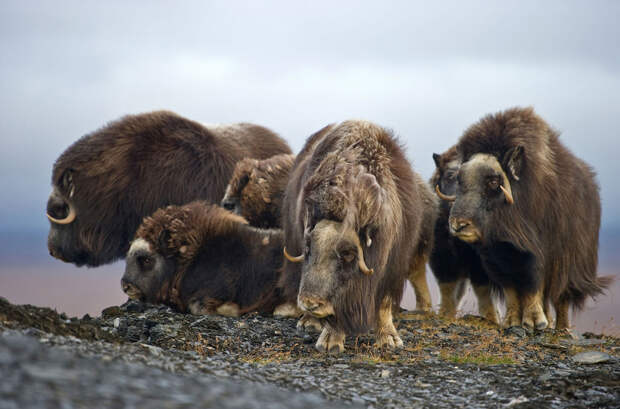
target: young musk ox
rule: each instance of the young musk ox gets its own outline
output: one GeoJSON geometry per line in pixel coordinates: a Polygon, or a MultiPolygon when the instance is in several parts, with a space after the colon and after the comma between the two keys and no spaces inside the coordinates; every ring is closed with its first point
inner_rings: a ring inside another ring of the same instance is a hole
{"type": "Polygon", "coordinates": [[[399,304],[407,274],[418,275],[422,271],[430,248],[437,204],[434,195],[423,180],[413,172],[400,145],[392,135],[384,129],[366,121],[348,121],[338,125],[326,127],[310,138],[297,158],[286,189],[283,210],[286,261],[284,268],[285,288],[297,297],[299,307],[307,314],[322,320],[323,328],[316,345],[318,351],[343,352],[345,335],[363,333],[372,328],[376,329],[376,345],[400,347],[402,342],[392,322],[392,309],[399,304]]]}
{"type": "Polygon", "coordinates": [[[248,124],[208,127],[166,111],[159,111],[143,114],[126,116],[90,134],[85,135],[68,148],[57,160],[53,167],[52,182],[53,190],[47,203],[47,215],[51,223],[47,246],[52,256],[77,265],[97,266],[123,257],[136,230],[144,217],[169,204],[182,204],[199,199],[218,204],[237,161],[245,157],[262,159],[283,153],[291,153],[287,143],[268,129],[256,125],[248,124]]]}
{"type": "MultiPolygon", "coordinates": [[[[479,256],[473,247],[450,234],[448,221],[451,206],[449,201],[442,201],[439,208],[439,215],[434,230],[434,240],[429,262],[434,275],[438,282],[441,296],[440,314],[451,318],[455,317],[458,306],[464,294],[468,281],[470,281],[478,301],[478,309],[481,316],[497,324],[499,323],[497,310],[492,295],[492,287],[481,263],[479,256]]],[[[455,145],[441,155],[433,153],[436,169],[430,181],[431,188],[435,189],[440,198],[447,195],[454,195],[456,190],[456,176],[460,168],[460,164],[455,145]]]]}
{"type": "Polygon", "coordinates": [[[601,293],[610,282],[609,278],[597,277],[597,252],[601,211],[599,193],[593,170],[584,162],[575,156],[560,142],[558,134],[530,108],[513,108],[483,118],[467,130],[457,143],[457,152],[463,164],[458,172],[456,194],[446,199],[454,200],[449,219],[451,233],[460,239],[475,246],[491,280],[504,289],[507,309],[505,326],[522,325],[544,329],[549,323],[544,309],[550,301],[556,309],[556,329],[563,329],[569,326],[568,314],[569,306],[581,309],[587,297],[593,297],[601,293]]]}
{"type": "Polygon", "coordinates": [[[153,303],[165,303],[182,312],[190,312],[194,314],[218,314],[236,316],[250,311],[271,312],[281,300],[276,289],[280,268],[283,262],[282,249],[283,233],[279,230],[264,230],[249,226],[243,218],[215,205],[210,205],[203,201],[197,201],[183,206],[168,206],[147,217],[139,228],[127,254],[125,273],[121,281],[122,290],[131,298],[153,303]]]}
{"type": "Polygon", "coordinates": [[[281,154],[262,160],[246,158],[237,163],[221,203],[222,207],[244,217],[253,226],[265,228],[281,228],[281,211],[284,192],[295,156],[291,154],[281,154]]]}

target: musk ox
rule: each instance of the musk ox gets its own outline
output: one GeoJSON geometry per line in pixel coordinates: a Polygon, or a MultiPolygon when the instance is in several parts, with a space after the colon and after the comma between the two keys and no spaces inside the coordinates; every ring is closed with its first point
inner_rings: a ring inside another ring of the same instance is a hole
{"type": "Polygon", "coordinates": [[[556,329],[568,328],[568,307],[582,308],[587,297],[593,297],[601,293],[610,282],[608,278],[597,277],[597,251],[601,212],[599,191],[593,170],[584,162],[575,156],[560,142],[558,133],[554,130],[530,108],[513,108],[483,118],[467,130],[457,143],[457,151],[462,164],[457,176],[456,195],[446,198],[453,201],[448,223],[452,234],[467,243],[474,245],[491,280],[504,290],[507,310],[505,326],[521,325],[545,329],[548,323],[544,307],[550,302],[556,310],[556,329]]]}
{"type": "MultiPolygon", "coordinates": [[[[440,314],[451,318],[455,317],[458,306],[464,294],[468,281],[470,281],[478,301],[478,309],[481,316],[497,324],[499,323],[497,310],[492,295],[494,290],[482,265],[479,256],[473,247],[450,234],[448,221],[451,206],[449,201],[441,201],[439,209],[439,215],[434,227],[433,244],[429,264],[438,283],[441,295],[440,314]]],[[[460,165],[455,145],[441,155],[433,154],[436,169],[430,181],[431,188],[435,189],[439,196],[454,195],[456,190],[456,178],[460,165]]]]}
{"type": "Polygon", "coordinates": [[[143,114],[126,116],[92,133],[85,135],[68,148],[55,162],[52,175],[53,190],[47,203],[47,215],[51,223],[47,246],[52,256],[77,265],[97,266],[122,257],[126,254],[130,241],[143,218],[159,208],[171,204],[182,204],[199,199],[219,204],[236,162],[245,157],[263,159],[280,153],[291,153],[287,143],[268,129],[250,124],[207,127],[167,111],[160,111],[143,114]]]}
{"type": "Polygon", "coordinates": [[[251,311],[272,312],[280,300],[276,286],[283,259],[282,252],[282,230],[264,230],[249,226],[243,218],[215,205],[202,201],[196,201],[183,206],[170,206],[156,211],[152,216],[145,218],[137,231],[126,258],[126,270],[121,282],[122,289],[130,298],[153,303],[165,303],[182,312],[190,312],[194,314],[218,314],[236,316],[251,311]]]}
{"type": "Polygon", "coordinates": [[[391,133],[380,127],[366,121],[348,121],[337,125],[331,125],[311,136],[296,160],[286,189],[283,207],[283,225],[285,233],[285,261],[283,278],[289,283],[284,287],[289,296],[296,296],[299,306],[305,313],[321,320],[324,327],[315,346],[319,351],[343,352],[345,335],[362,333],[374,328],[376,332],[376,345],[400,347],[402,342],[392,322],[392,309],[400,303],[405,279],[422,271],[430,248],[437,204],[434,195],[423,180],[413,172],[400,145],[391,133]]]}
{"type": "Polygon", "coordinates": [[[281,228],[281,211],[284,192],[295,156],[291,154],[281,154],[262,160],[246,158],[237,163],[221,203],[222,207],[244,217],[251,225],[264,228],[281,228]]]}

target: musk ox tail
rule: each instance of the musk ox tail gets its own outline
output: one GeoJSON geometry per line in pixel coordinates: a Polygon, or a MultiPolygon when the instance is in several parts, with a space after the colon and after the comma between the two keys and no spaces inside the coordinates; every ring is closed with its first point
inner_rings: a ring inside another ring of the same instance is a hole
{"type": "Polygon", "coordinates": [[[569,294],[568,298],[574,309],[575,310],[582,310],[585,305],[585,300],[589,297],[595,300],[597,296],[605,293],[605,291],[615,280],[615,276],[600,276],[595,278],[595,280],[581,283],[581,287],[576,290],[574,288],[572,292],[569,288],[569,294]]]}

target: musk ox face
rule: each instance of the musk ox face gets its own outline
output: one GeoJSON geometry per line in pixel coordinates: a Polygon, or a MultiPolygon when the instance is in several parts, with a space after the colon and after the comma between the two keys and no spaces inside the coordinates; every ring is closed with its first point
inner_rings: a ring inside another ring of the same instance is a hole
{"type": "Polygon", "coordinates": [[[66,169],[54,183],[53,189],[48,200],[46,212],[47,216],[50,221],[50,230],[48,236],[48,249],[51,256],[66,262],[70,262],[80,266],[84,265],[95,266],[100,264],[99,257],[92,254],[92,247],[88,242],[93,235],[88,233],[93,231],[84,227],[79,206],[79,189],[75,188],[79,181],[79,175],[74,169],[66,169]]]}
{"type": "Polygon", "coordinates": [[[294,154],[280,154],[261,160],[246,158],[237,163],[220,205],[230,211],[245,218],[252,226],[267,228],[280,227],[281,223],[280,216],[283,196],[288,176],[294,160],[294,154]]]}
{"type": "Polygon", "coordinates": [[[128,295],[130,299],[152,303],[156,303],[160,301],[160,294],[165,282],[171,279],[176,269],[175,261],[171,258],[167,258],[158,253],[149,242],[140,237],[132,242],[126,258],[126,269],[121,281],[122,290],[128,295]]]}
{"type": "Polygon", "coordinates": [[[447,200],[454,200],[449,219],[449,225],[451,234],[468,243],[476,243],[484,240],[484,232],[491,229],[495,215],[502,207],[512,205],[514,201],[510,181],[496,157],[492,155],[479,153],[472,156],[470,160],[463,164],[458,173],[457,180],[456,195],[447,200]]]}
{"type": "Polygon", "coordinates": [[[358,234],[351,229],[347,229],[339,222],[328,220],[323,220],[315,225],[313,230],[305,234],[305,250],[303,258],[302,274],[298,298],[298,304],[302,310],[311,314],[318,318],[323,318],[334,314],[334,305],[338,302],[339,290],[347,287],[352,280],[360,280],[367,274],[374,272],[366,266],[361,243],[358,234]]]}
{"type": "Polygon", "coordinates": [[[460,161],[456,158],[445,162],[441,155],[437,154],[432,154],[436,165],[439,178],[436,184],[435,189],[440,197],[453,196],[456,194],[457,182],[457,175],[460,168],[460,161]]]}
{"type": "Polygon", "coordinates": [[[225,194],[221,202],[222,207],[238,215],[243,215],[242,199],[248,200],[247,193],[244,193],[249,182],[252,172],[258,165],[258,161],[250,158],[245,158],[237,163],[230,181],[226,189],[225,194]]]}

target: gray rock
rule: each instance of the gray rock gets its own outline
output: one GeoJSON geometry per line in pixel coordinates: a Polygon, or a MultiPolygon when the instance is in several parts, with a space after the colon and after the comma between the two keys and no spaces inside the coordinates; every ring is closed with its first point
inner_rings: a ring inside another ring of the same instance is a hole
{"type": "Polygon", "coordinates": [[[608,361],[612,358],[609,354],[598,351],[585,351],[587,352],[580,353],[572,357],[573,361],[584,364],[594,364],[603,363],[608,361]]]}

